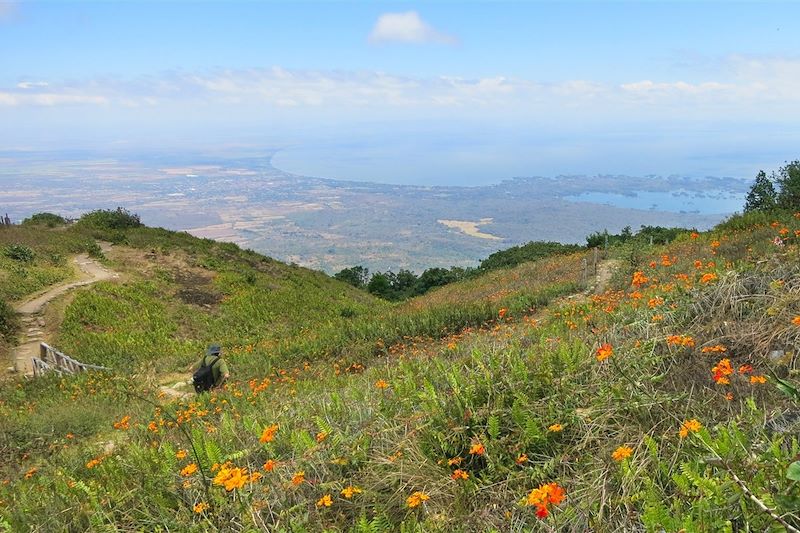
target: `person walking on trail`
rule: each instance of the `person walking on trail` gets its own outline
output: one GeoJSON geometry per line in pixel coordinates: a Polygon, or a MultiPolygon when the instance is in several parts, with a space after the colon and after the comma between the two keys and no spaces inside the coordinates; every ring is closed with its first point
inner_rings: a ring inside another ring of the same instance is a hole
{"type": "Polygon", "coordinates": [[[196,391],[198,393],[221,387],[230,376],[230,374],[227,364],[221,354],[221,346],[214,344],[208,347],[205,355],[192,367],[193,373],[192,382],[196,391]]]}

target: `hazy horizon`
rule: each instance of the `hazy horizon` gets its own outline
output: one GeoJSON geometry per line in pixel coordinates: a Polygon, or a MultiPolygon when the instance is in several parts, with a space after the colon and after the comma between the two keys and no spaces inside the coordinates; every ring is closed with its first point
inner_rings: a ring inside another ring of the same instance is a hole
{"type": "Polygon", "coordinates": [[[800,4],[781,2],[463,2],[377,2],[361,4],[336,2],[197,2],[105,3],[0,0],[0,137],[0,149],[168,150],[238,145],[277,147],[276,165],[293,173],[350,180],[405,184],[483,185],[514,176],[574,174],[670,174],[748,178],[795,158],[800,139],[800,56],[788,21],[800,16],[800,4]]]}

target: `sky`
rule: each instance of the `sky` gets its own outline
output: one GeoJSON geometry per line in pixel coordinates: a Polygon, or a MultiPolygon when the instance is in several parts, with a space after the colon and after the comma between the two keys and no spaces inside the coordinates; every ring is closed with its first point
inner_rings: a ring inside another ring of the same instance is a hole
{"type": "Polygon", "coordinates": [[[800,19],[800,2],[655,2],[547,1],[307,2],[71,1],[0,0],[0,150],[79,148],[98,150],[177,150],[240,145],[278,149],[275,165],[302,174],[401,183],[483,184],[514,176],[588,173],[752,176],[760,168],[774,168],[797,155],[800,139],[800,37],[793,22],[800,19]]]}

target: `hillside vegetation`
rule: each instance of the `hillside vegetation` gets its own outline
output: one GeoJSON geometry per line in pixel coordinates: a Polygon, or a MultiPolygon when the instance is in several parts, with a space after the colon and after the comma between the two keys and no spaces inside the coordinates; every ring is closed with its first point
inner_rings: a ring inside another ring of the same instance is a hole
{"type": "MultiPolygon", "coordinates": [[[[608,265],[617,265],[609,286],[597,294],[583,293],[583,259],[593,260],[587,251],[540,259],[447,285],[399,304],[391,304],[316,272],[282,264],[238,247],[146,227],[109,228],[106,223],[37,230],[57,243],[76,242],[90,248],[94,238],[116,242],[105,261],[124,276],[75,293],[54,343],[80,360],[111,366],[113,371],[5,382],[0,389],[0,454],[9,459],[0,465],[0,530],[294,531],[781,531],[800,527],[800,414],[796,359],[800,336],[800,213],[758,211],[735,217],[708,233],[677,233],[667,246],[625,239],[609,249],[608,265]],[[174,402],[157,385],[186,376],[186,368],[212,340],[223,344],[235,375],[223,390],[174,402]]],[[[30,247],[35,261],[46,262],[47,237],[22,239],[31,228],[22,226],[0,237],[30,247]]]]}

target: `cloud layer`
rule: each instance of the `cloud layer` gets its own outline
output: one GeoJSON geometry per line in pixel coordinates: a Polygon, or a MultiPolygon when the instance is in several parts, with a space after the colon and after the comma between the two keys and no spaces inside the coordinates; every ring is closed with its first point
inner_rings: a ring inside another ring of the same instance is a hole
{"type": "Polygon", "coordinates": [[[597,121],[608,120],[698,118],[711,120],[756,119],[787,121],[800,119],[800,59],[732,56],[720,63],[719,80],[692,82],[680,80],[632,80],[614,84],[587,80],[570,80],[554,83],[498,76],[473,79],[443,76],[425,78],[407,77],[378,72],[288,70],[280,67],[196,72],[172,72],[126,80],[107,78],[64,83],[56,80],[24,79],[12,86],[0,88],[0,117],[4,108],[25,109],[39,107],[99,106],[106,110],[138,108],[160,109],[173,114],[180,112],[225,116],[226,110],[237,109],[243,114],[269,112],[342,115],[382,118],[424,118],[433,112],[455,117],[481,116],[519,119],[567,117],[578,120],[597,121]]]}
{"type": "Polygon", "coordinates": [[[421,44],[426,43],[457,44],[457,39],[450,35],[438,31],[423,21],[417,12],[413,11],[395,13],[385,13],[380,15],[369,37],[369,41],[376,44],[385,43],[408,43],[421,44]]]}

